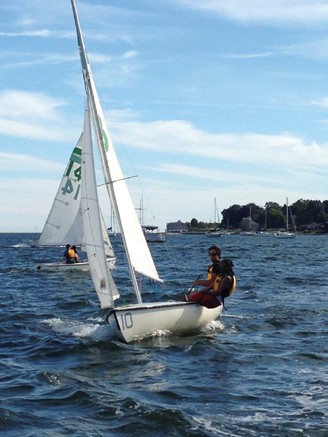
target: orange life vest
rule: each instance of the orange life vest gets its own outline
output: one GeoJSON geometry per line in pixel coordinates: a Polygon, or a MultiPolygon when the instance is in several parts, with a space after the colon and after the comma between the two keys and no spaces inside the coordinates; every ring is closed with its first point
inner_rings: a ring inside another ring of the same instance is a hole
{"type": "Polygon", "coordinates": [[[67,252],[67,263],[74,263],[78,260],[76,260],[76,256],[75,252],[71,247],[67,252]]]}

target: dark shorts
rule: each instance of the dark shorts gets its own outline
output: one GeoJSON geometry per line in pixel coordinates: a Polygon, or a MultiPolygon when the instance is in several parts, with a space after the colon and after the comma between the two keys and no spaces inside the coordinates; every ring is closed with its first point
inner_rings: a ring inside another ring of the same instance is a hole
{"type": "Polygon", "coordinates": [[[186,296],[187,301],[192,302],[196,302],[203,306],[207,307],[208,308],[215,308],[221,305],[221,303],[215,295],[211,294],[207,294],[200,292],[196,292],[186,296]]]}

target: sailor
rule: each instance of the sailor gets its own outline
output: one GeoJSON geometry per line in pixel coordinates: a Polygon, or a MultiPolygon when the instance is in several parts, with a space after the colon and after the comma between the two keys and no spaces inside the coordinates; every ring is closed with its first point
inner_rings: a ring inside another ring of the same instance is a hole
{"type": "Polygon", "coordinates": [[[66,247],[66,249],[63,255],[63,261],[69,264],[75,263],[78,261],[78,257],[76,251],[75,253],[74,247],[69,244],[67,244],[66,247]]]}
{"type": "Polygon", "coordinates": [[[190,294],[186,296],[186,301],[191,302],[196,302],[205,307],[210,308],[215,308],[223,304],[224,306],[224,299],[229,296],[233,293],[236,287],[236,279],[235,275],[233,271],[233,262],[229,259],[224,259],[220,264],[220,269],[219,273],[215,275],[214,281],[202,281],[204,283],[209,282],[209,285],[205,286],[202,290],[190,294]]]}

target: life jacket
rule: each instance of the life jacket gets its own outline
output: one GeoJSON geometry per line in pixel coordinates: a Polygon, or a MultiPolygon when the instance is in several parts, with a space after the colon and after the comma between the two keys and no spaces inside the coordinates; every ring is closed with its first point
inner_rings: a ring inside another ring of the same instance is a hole
{"type": "Polygon", "coordinates": [[[69,249],[67,252],[67,263],[75,263],[76,261],[75,251],[73,249],[69,249]]]}
{"type": "Polygon", "coordinates": [[[217,275],[214,282],[213,287],[213,291],[216,293],[218,290],[220,285],[223,278],[223,277],[230,276],[232,280],[231,283],[230,287],[226,290],[223,291],[222,296],[221,294],[223,301],[224,299],[225,298],[231,296],[234,291],[235,291],[236,287],[236,276],[233,274],[227,275],[229,274],[223,274],[221,275],[217,275]]]}
{"type": "Polygon", "coordinates": [[[212,277],[213,269],[215,264],[216,265],[220,263],[215,263],[213,264],[208,267],[207,274],[207,280],[210,280],[212,277]]]}
{"type": "Polygon", "coordinates": [[[207,280],[210,280],[212,275],[213,267],[213,265],[211,265],[210,267],[209,265],[207,276],[207,280]]]}

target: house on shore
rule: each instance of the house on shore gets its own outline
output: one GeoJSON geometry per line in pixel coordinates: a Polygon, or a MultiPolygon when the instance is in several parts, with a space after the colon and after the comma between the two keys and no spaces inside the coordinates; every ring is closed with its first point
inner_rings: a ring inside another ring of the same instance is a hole
{"type": "Polygon", "coordinates": [[[180,221],[167,223],[166,228],[166,232],[169,233],[184,233],[188,232],[188,228],[187,224],[182,222],[179,220],[180,221]]]}

